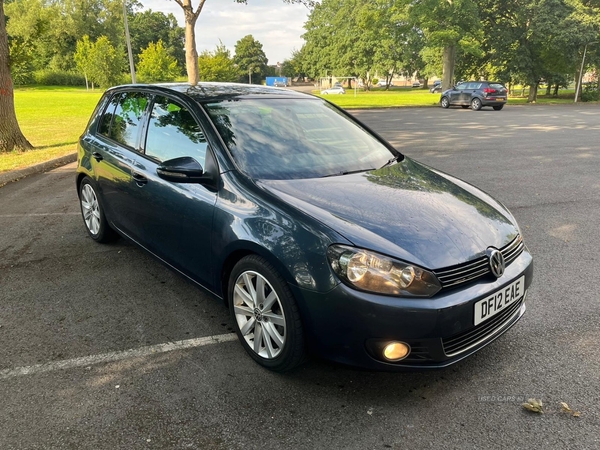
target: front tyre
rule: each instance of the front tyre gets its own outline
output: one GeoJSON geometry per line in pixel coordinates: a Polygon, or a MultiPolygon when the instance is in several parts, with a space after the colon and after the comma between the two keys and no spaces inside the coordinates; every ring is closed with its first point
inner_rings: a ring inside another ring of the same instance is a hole
{"type": "Polygon", "coordinates": [[[443,98],[442,96],[440,103],[443,109],[444,108],[449,108],[450,104],[448,97],[444,96],[443,98]]]}
{"type": "Polygon", "coordinates": [[[480,99],[476,97],[471,100],[471,109],[475,111],[479,111],[481,109],[482,105],[482,103],[480,99]]]}
{"type": "Polygon", "coordinates": [[[116,233],[112,230],[108,224],[99,200],[96,190],[89,177],[85,177],[81,182],[79,189],[79,196],[82,215],[88,234],[94,241],[101,243],[107,243],[112,241],[117,237],[116,233]]]}
{"type": "Polygon", "coordinates": [[[254,255],[250,255],[243,258],[236,264],[229,278],[228,293],[228,302],[238,338],[249,355],[262,366],[271,370],[281,372],[290,370],[302,363],[305,357],[304,339],[301,321],[296,303],[286,282],[271,264],[261,257],[254,255]]]}

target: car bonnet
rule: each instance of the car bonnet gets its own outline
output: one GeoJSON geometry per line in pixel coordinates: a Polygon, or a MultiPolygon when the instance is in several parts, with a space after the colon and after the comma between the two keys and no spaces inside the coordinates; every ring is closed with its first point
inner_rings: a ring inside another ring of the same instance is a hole
{"type": "Polygon", "coordinates": [[[451,266],[482,256],[489,246],[500,248],[512,240],[519,232],[509,212],[489,196],[466,183],[426,167],[407,158],[402,162],[389,167],[361,173],[314,179],[278,180],[263,180],[259,182],[262,187],[298,209],[325,224],[358,246],[380,252],[431,269],[451,266]]]}

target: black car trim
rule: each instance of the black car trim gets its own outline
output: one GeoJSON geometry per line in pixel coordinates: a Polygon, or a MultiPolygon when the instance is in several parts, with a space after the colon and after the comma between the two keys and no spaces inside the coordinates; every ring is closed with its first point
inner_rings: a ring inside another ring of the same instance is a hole
{"type": "MultiPolygon", "coordinates": [[[[489,274],[490,270],[487,257],[483,256],[475,260],[462,264],[434,270],[432,270],[442,285],[442,289],[446,289],[452,287],[456,287],[475,280],[489,274]]],[[[515,260],[524,250],[524,244],[521,236],[519,234],[507,245],[500,249],[507,266],[515,260]]]]}
{"type": "Polygon", "coordinates": [[[496,316],[487,321],[468,330],[448,338],[442,339],[442,343],[446,356],[451,357],[456,356],[477,346],[492,338],[503,330],[506,324],[510,323],[520,314],[528,292],[526,292],[521,299],[496,316]]]}

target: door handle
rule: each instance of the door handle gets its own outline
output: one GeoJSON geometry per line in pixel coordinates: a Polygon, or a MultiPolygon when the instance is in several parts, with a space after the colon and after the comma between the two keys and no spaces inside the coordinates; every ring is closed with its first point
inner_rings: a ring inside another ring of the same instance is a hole
{"type": "Polygon", "coordinates": [[[98,152],[94,152],[93,151],[92,156],[97,162],[100,162],[103,158],[103,156],[98,152]]]}
{"type": "Polygon", "coordinates": [[[140,174],[135,172],[133,172],[132,177],[135,181],[137,185],[141,187],[141,186],[145,185],[148,181],[147,178],[140,174]]]}

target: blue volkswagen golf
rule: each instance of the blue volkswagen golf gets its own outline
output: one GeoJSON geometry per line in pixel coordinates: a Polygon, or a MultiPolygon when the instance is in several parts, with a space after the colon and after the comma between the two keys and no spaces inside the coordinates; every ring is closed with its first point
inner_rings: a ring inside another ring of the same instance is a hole
{"type": "Polygon", "coordinates": [[[92,239],[102,244],[122,235],[229,306],[241,345],[256,362],[271,370],[284,371],[298,366],[310,352],[346,364],[384,370],[447,367],[484,347],[513,326],[524,315],[527,291],[532,281],[533,263],[514,217],[502,204],[465,182],[407,158],[354,117],[321,98],[282,89],[223,83],[202,83],[193,87],[187,84],[119,86],[105,92],[79,142],[76,181],[85,228],[92,239]]]}

